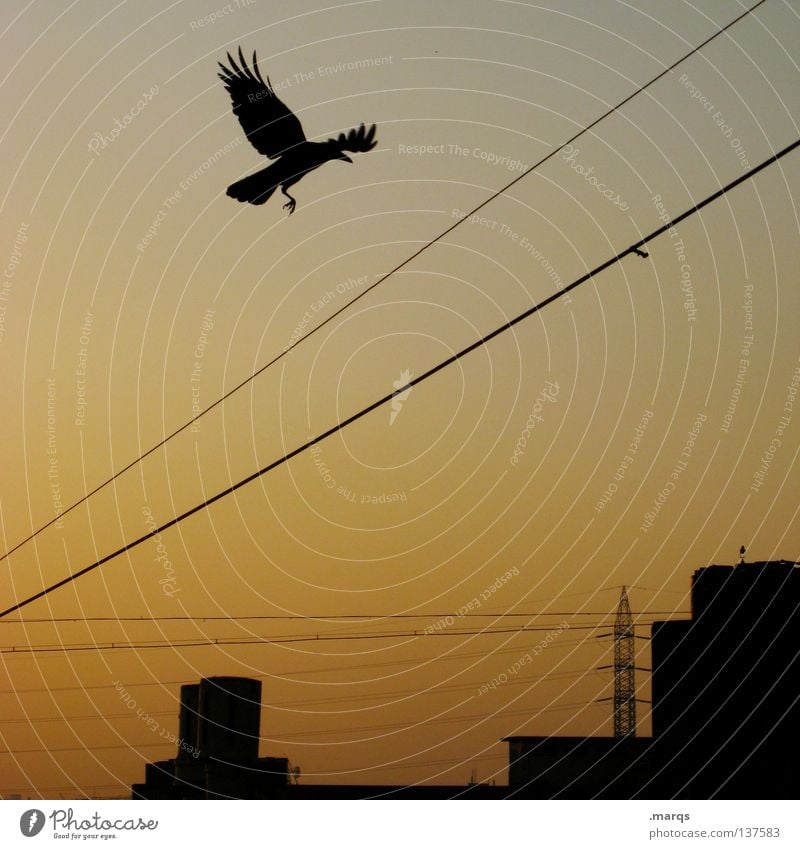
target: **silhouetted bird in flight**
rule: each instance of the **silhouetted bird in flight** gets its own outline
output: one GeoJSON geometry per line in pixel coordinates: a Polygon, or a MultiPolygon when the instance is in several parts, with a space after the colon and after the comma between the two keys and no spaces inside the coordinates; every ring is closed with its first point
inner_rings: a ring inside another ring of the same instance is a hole
{"type": "Polygon", "coordinates": [[[232,99],[232,107],[248,139],[259,153],[277,162],[229,186],[226,193],[239,201],[259,205],[265,203],[279,186],[288,200],[283,208],[293,212],[297,203],[287,190],[306,174],[333,159],[353,163],[344,151],[359,153],[372,150],[377,143],[375,139],[375,124],[367,131],[364,125],[323,142],[309,142],[305,137],[300,121],[275,94],[268,77],[265,83],[259,71],[255,51],[250,69],[239,47],[240,67],[228,52],[230,69],[219,63],[222,71],[219,75],[232,99]]]}

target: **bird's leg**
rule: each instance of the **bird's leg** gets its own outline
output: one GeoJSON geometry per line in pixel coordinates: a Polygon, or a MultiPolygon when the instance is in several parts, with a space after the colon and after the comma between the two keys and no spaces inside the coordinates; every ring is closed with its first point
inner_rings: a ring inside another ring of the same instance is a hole
{"type": "Polygon", "coordinates": [[[289,216],[294,212],[296,205],[296,200],[292,196],[288,194],[286,185],[283,185],[281,188],[282,193],[288,198],[288,202],[283,205],[283,209],[289,209],[289,216]]]}
{"type": "Polygon", "coordinates": [[[281,183],[281,192],[288,198],[288,202],[283,207],[284,209],[288,209],[291,216],[296,206],[296,200],[288,193],[288,189],[300,180],[304,176],[308,169],[305,169],[286,180],[281,183]]]}

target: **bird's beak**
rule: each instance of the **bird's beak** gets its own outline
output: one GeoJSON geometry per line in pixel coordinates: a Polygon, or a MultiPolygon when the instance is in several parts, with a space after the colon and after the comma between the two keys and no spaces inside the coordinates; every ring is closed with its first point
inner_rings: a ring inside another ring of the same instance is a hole
{"type": "Polygon", "coordinates": [[[349,163],[352,164],[352,159],[346,155],[345,154],[341,154],[340,159],[349,163]]]}

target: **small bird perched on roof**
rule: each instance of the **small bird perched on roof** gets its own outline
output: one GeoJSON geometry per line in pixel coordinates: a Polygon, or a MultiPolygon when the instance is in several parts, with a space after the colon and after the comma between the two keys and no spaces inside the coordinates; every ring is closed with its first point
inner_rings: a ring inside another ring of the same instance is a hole
{"type": "Polygon", "coordinates": [[[239,201],[259,205],[265,203],[279,186],[289,201],[282,207],[292,213],[297,203],[287,190],[306,174],[329,161],[336,160],[353,163],[344,151],[358,153],[371,151],[376,145],[374,124],[367,131],[364,125],[323,142],[308,142],[299,120],[276,95],[269,80],[264,81],[257,66],[257,58],[254,50],[251,69],[239,47],[239,66],[228,52],[229,68],[219,62],[222,71],[219,75],[231,97],[233,112],[237,117],[248,139],[259,153],[277,162],[229,186],[226,194],[239,201]]]}

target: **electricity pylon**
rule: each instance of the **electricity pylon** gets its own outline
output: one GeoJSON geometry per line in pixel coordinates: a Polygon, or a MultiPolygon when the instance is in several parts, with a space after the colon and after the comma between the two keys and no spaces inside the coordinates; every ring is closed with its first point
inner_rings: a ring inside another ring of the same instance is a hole
{"type": "Polygon", "coordinates": [[[623,586],[618,607],[614,628],[614,737],[618,738],[636,735],[635,653],[633,621],[625,587],[623,586]]]}

